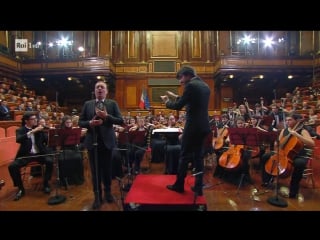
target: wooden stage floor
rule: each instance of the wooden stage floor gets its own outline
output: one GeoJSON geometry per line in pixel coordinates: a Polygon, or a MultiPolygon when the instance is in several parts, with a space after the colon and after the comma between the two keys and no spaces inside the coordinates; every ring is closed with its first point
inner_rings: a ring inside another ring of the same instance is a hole
{"type": "MultiPolygon", "coordinates": [[[[284,198],[279,194],[287,190],[288,183],[288,179],[280,179],[278,191],[274,189],[266,189],[261,187],[260,171],[251,170],[251,176],[253,180],[253,184],[243,184],[238,190],[238,185],[213,176],[214,166],[205,170],[204,175],[204,195],[207,205],[207,211],[320,211],[320,184],[319,180],[320,172],[320,161],[314,160],[313,163],[315,184],[315,188],[312,188],[312,184],[306,179],[302,180],[299,197],[295,199],[284,198]],[[275,197],[285,201],[287,207],[280,207],[269,203],[269,200],[275,197]]],[[[0,179],[5,180],[5,184],[0,191],[0,211],[90,211],[93,198],[92,186],[87,162],[85,162],[85,180],[84,184],[77,186],[72,184],[68,189],[62,188],[55,188],[55,176],[51,181],[52,191],[50,195],[44,194],[41,190],[41,178],[35,178],[31,179],[25,184],[26,190],[26,195],[18,201],[13,201],[16,190],[13,185],[9,175],[7,166],[0,166],[0,179]],[[48,199],[57,195],[62,195],[66,197],[66,201],[56,205],[48,205],[48,199]]],[[[112,185],[112,191],[115,201],[114,203],[104,203],[99,211],[124,211],[124,202],[127,192],[122,191],[122,186],[135,180],[134,176],[129,178],[125,176],[121,179],[114,179],[112,185]]],[[[140,174],[164,174],[164,163],[150,163],[147,170],[140,174]]],[[[163,188],[167,188],[164,184],[163,188]]]]}

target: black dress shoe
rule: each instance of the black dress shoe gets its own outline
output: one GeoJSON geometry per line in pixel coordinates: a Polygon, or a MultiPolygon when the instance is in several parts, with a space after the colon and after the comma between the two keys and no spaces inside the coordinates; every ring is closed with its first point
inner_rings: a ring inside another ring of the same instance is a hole
{"type": "Polygon", "coordinates": [[[203,196],[203,193],[202,186],[199,190],[197,187],[193,186],[191,186],[191,190],[195,193],[198,195],[196,196],[203,196]]]}
{"type": "Polygon", "coordinates": [[[166,188],[172,191],[178,192],[179,193],[183,193],[184,192],[184,188],[179,186],[173,185],[169,185],[165,186],[168,187],[166,188]]]}
{"type": "Polygon", "coordinates": [[[109,203],[113,203],[114,201],[114,199],[111,193],[106,193],[105,196],[105,200],[109,203]]]}
{"type": "Polygon", "coordinates": [[[23,189],[19,189],[19,190],[16,194],[14,200],[14,201],[18,201],[19,200],[25,195],[25,191],[23,189]]]}

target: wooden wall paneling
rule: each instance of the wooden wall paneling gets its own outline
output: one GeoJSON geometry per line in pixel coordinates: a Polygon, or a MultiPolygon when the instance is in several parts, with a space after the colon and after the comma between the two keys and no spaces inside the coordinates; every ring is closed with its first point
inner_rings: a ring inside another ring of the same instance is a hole
{"type": "Polygon", "coordinates": [[[178,58],[178,32],[176,31],[153,31],[149,33],[151,34],[150,39],[151,58],[178,58]]]}
{"type": "Polygon", "coordinates": [[[204,31],[204,38],[205,50],[206,62],[211,62],[211,51],[212,53],[211,44],[212,39],[211,41],[212,34],[211,36],[211,31],[204,31]]]}
{"type": "Polygon", "coordinates": [[[103,57],[108,56],[112,57],[112,49],[113,51],[112,44],[112,32],[110,31],[100,31],[99,34],[99,56],[103,57]]]}
{"type": "Polygon", "coordinates": [[[122,79],[117,79],[115,92],[114,96],[114,100],[118,103],[119,108],[122,110],[124,110],[124,108],[126,100],[126,88],[125,90],[126,81],[122,79]]]}
{"type": "Polygon", "coordinates": [[[221,89],[221,109],[225,108],[229,108],[228,107],[233,105],[233,91],[232,87],[222,86],[221,89]]]}
{"type": "Polygon", "coordinates": [[[188,62],[189,60],[188,48],[189,44],[188,38],[189,34],[189,31],[182,31],[181,34],[181,43],[179,44],[182,44],[181,59],[184,62],[188,62]]]}
{"type": "Polygon", "coordinates": [[[301,31],[300,38],[301,38],[300,43],[301,43],[300,50],[300,54],[303,56],[310,56],[314,50],[314,35],[313,31],[301,31]]]}
{"type": "Polygon", "coordinates": [[[114,49],[114,51],[112,55],[116,63],[123,63],[124,55],[123,57],[124,51],[125,40],[124,37],[124,32],[122,31],[115,31],[114,38],[114,44],[112,46],[114,49]]]}
{"type": "Polygon", "coordinates": [[[139,58],[139,53],[138,49],[139,43],[139,31],[128,31],[127,34],[127,43],[128,41],[127,47],[128,45],[127,51],[127,55],[128,61],[133,61],[137,62],[139,58]]]}
{"type": "Polygon", "coordinates": [[[135,86],[126,86],[126,107],[129,108],[137,107],[137,87],[135,86]]]}
{"type": "Polygon", "coordinates": [[[210,91],[210,97],[208,109],[215,109],[215,98],[214,85],[214,81],[211,79],[203,79],[208,85],[210,89],[211,93],[210,91]]]}
{"type": "Polygon", "coordinates": [[[0,45],[2,45],[6,47],[8,47],[7,32],[8,31],[0,31],[0,45]]]}
{"type": "Polygon", "coordinates": [[[140,42],[139,40],[140,48],[140,61],[142,62],[146,62],[146,47],[147,49],[146,40],[146,31],[140,31],[140,38],[139,36],[140,42]]]}
{"type": "Polygon", "coordinates": [[[219,47],[218,51],[219,55],[229,55],[231,54],[230,41],[230,31],[220,31],[219,34],[219,47]]]}
{"type": "Polygon", "coordinates": [[[202,53],[201,49],[202,45],[202,39],[201,35],[202,31],[192,31],[191,34],[191,43],[192,49],[191,53],[193,60],[194,58],[198,59],[201,58],[202,53]]]}
{"type": "Polygon", "coordinates": [[[212,61],[215,62],[216,58],[217,60],[218,52],[218,45],[219,47],[218,40],[218,31],[212,31],[211,34],[212,35],[210,44],[211,46],[212,52],[211,50],[212,56],[212,61]]]}

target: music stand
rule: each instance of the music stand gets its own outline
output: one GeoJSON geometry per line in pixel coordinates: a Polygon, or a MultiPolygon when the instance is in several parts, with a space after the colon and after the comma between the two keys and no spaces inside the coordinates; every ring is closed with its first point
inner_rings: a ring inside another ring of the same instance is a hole
{"type": "Polygon", "coordinates": [[[168,145],[179,145],[179,135],[180,134],[182,133],[180,129],[178,128],[165,128],[163,129],[154,129],[152,133],[152,134],[156,134],[157,133],[163,136],[164,140],[165,140],[164,149],[164,161],[166,166],[165,167],[165,172],[167,175],[168,171],[168,157],[167,155],[168,145]],[[172,144],[174,143],[178,143],[178,144],[172,144]]]}
{"type": "MultiPolygon", "coordinates": [[[[79,146],[81,137],[81,128],[77,127],[73,128],[67,128],[59,129],[59,134],[61,142],[60,143],[61,148],[63,155],[63,162],[65,161],[66,157],[66,147],[71,146],[79,146]]],[[[68,183],[66,178],[65,176],[66,186],[66,190],[68,186],[68,183]]],[[[60,174],[60,171],[59,172],[60,174]]]]}
{"type": "MultiPolygon", "coordinates": [[[[258,129],[256,128],[230,128],[228,129],[229,133],[230,143],[233,145],[237,145],[252,146],[259,146],[257,134],[258,129]]],[[[240,181],[238,186],[237,193],[238,193],[246,174],[242,172],[241,175],[240,181]]],[[[252,184],[255,189],[257,189],[256,188],[250,179],[251,186],[252,184]]],[[[251,176],[246,176],[249,177],[251,176]]]]}
{"type": "MultiPolygon", "coordinates": [[[[272,205],[280,207],[287,207],[288,205],[288,203],[283,199],[279,198],[278,188],[279,180],[279,145],[278,143],[277,163],[276,165],[277,169],[276,184],[275,188],[276,193],[275,196],[270,197],[267,201],[272,205]]],[[[263,139],[263,141],[270,142],[270,143],[273,142],[273,143],[278,140],[277,139],[278,133],[276,132],[260,132],[259,134],[259,138],[263,139]]]]}
{"type": "MultiPolygon", "coordinates": [[[[70,136],[69,138],[67,135],[67,131],[64,130],[66,129],[49,129],[48,134],[48,146],[54,148],[56,148],[56,151],[60,153],[61,146],[65,145],[66,141],[65,142],[66,138],[68,140],[68,144],[73,142],[77,142],[78,140],[78,136],[75,129],[74,134],[72,130],[70,136]]],[[[59,168],[59,160],[60,159],[56,158],[56,192],[55,196],[49,198],[48,203],[50,205],[54,205],[59,204],[63,202],[65,202],[66,198],[65,196],[59,194],[60,183],[59,168]]],[[[78,144],[80,143],[80,139],[81,129],[79,128],[80,129],[79,140],[78,144]]]]}

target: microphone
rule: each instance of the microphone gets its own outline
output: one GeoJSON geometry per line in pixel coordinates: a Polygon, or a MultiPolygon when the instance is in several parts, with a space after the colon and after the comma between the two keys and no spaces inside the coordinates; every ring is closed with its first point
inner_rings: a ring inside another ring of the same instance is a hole
{"type": "Polygon", "coordinates": [[[102,111],[104,111],[104,105],[102,101],[98,101],[97,103],[96,101],[96,108],[102,111]]]}
{"type": "MultiPolygon", "coordinates": [[[[98,102],[97,101],[95,105],[96,109],[97,109],[101,111],[105,111],[105,107],[102,101],[100,99],[98,102]]],[[[100,119],[100,118],[96,116],[96,119],[100,119]]]]}
{"type": "Polygon", "coordinates": [[[204,173],[201,171],[193,174],[192,175],[192,176],[196,176],[199,175],[204,173]]]}

